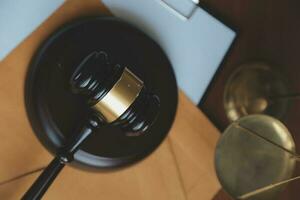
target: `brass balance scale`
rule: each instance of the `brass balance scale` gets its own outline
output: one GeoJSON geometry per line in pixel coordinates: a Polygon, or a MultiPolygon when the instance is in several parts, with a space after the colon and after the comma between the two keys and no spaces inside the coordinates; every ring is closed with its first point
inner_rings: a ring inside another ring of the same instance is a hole
{"type": "Polygon", "coordinates": [[[216,147],[215,160],[216,173],[223,188],[232,198],[237,199],[260,200],[268,200],[285,199],[282,195],[290,183],[297,181],[300,177],[299,171],[297,174],[297,165],[300,158],[296,151],[296,146],[293,138],[289,131],[282,122],[288,110],[290,102],[300,98],[300,94],[289,92],[288,81],[278,72],[263,63],[252,63],[242,65],[232,74],[227,83],[224,94],[224,106],[228,119],[232,122],[222,135],[216,147]]]}

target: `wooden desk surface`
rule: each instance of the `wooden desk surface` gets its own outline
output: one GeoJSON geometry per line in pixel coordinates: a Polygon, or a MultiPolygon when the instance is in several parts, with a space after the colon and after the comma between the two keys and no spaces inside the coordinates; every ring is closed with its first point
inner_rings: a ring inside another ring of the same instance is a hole
{"type": "MultiPolygon", "coordinates": [[[[46,194],[44,199],[78,199],[135,200],[151,200],[155,199],[168,200],[207,200],[212,199],[220,188],[214,170],[213,162],[214,150],[219,134],[217,130],[197,108],[180,91],[178,109],[175,121],[168,137],[158,149],[146,159],[131,167],[117,171],[93,173],[79,170],[67,166],[62,172],[46,194]]],[[[32,34],[24,41],[6,58],[0,64],[0,130],[0,155],[1,159],[0,170],[0,199],[11,200],[19,199],[22,195],[33,182],[40,172],[36,172],[18,179],[12,180],[14,178],[46,166],[52,157],[35,138],[26,115],[24,103],[24,81],[27,68],[33,53],[44,39],[59,26],[72,19],[82,16],[109,13],[98,0],[69,0],[32,34]]]]}

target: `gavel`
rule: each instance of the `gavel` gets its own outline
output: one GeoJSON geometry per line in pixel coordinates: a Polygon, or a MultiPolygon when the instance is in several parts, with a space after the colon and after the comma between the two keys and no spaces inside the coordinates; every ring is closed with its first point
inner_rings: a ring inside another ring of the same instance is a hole
{"type": "Polygon", "coordinates": [[[155,121],[159,112],[160,102],[159,97],[146,88],[145,83],[126,67],[119,64],[113,64],[110,59],[107,53],[103,51],[94,51],[85,57],[76,68],[70,78],[70,89],[74,94],[81,95],[89,107],[90,111],[84,126],[77,132],[71,135],[71,137],[66,139],[65,145],[57,151],[56,156],[24,195],[21,200],[34,200],[41,199],[47,190],[64,166],[74,160],[74,155],[84,141],[99,127],[108,123],[121,128],[126,136],[139,136],[147,131],[155,121]]]}

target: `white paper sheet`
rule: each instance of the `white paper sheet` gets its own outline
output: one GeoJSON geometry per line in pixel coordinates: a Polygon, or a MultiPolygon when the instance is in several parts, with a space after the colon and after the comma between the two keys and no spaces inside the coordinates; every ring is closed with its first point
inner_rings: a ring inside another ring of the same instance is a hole
{"type": "Polygon", "coordinates": [[[65,0],[0,0],[0,61],[12,50],[29,35],[59,7],[65,0]]]}
{"type": "Polygon", "coordinates": [[[178,84],[192,100],[196,104],[200,101],[227,51],[235,37],[236,33],[202,9],[197,6],[189,20],[183,20],[185,19],[173,10],[177,10],[185,15],[192,10],[187,3],[182,1],[190,1],[188,0],[164,0],[176,9],[169,9],[159,0],[101,0],[110,10],[113,14],[135,25],[142,30],[160,44],[168,56],[174,68],[178,84]]]}

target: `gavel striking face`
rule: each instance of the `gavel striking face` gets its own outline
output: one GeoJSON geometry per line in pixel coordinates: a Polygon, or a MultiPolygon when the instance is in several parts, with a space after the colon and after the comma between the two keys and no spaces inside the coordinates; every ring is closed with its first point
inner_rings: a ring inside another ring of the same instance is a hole
{"type": "Polygon", "coordinates": [[[127,136],[138,136],[147,131],[147,130],[155,120],[158,114],[159,108],[159,98],[148,90],[142,81],[127,68],[116,64],[111,63],[106,52],[93,52],[86,57],[78,66],[72,75],[70,80],[71,90],[75,93],[85,98],[87,103],[91,109],[91,113],[84,127],[79,131],[66,140],[65,145],[57,152],[56,156],[23,197],[22,200],[33,200],[41,198],[66,163],[73,161],[73,156],[85,139],[103,124],[108,123],[121,128],[127,136]]]}

